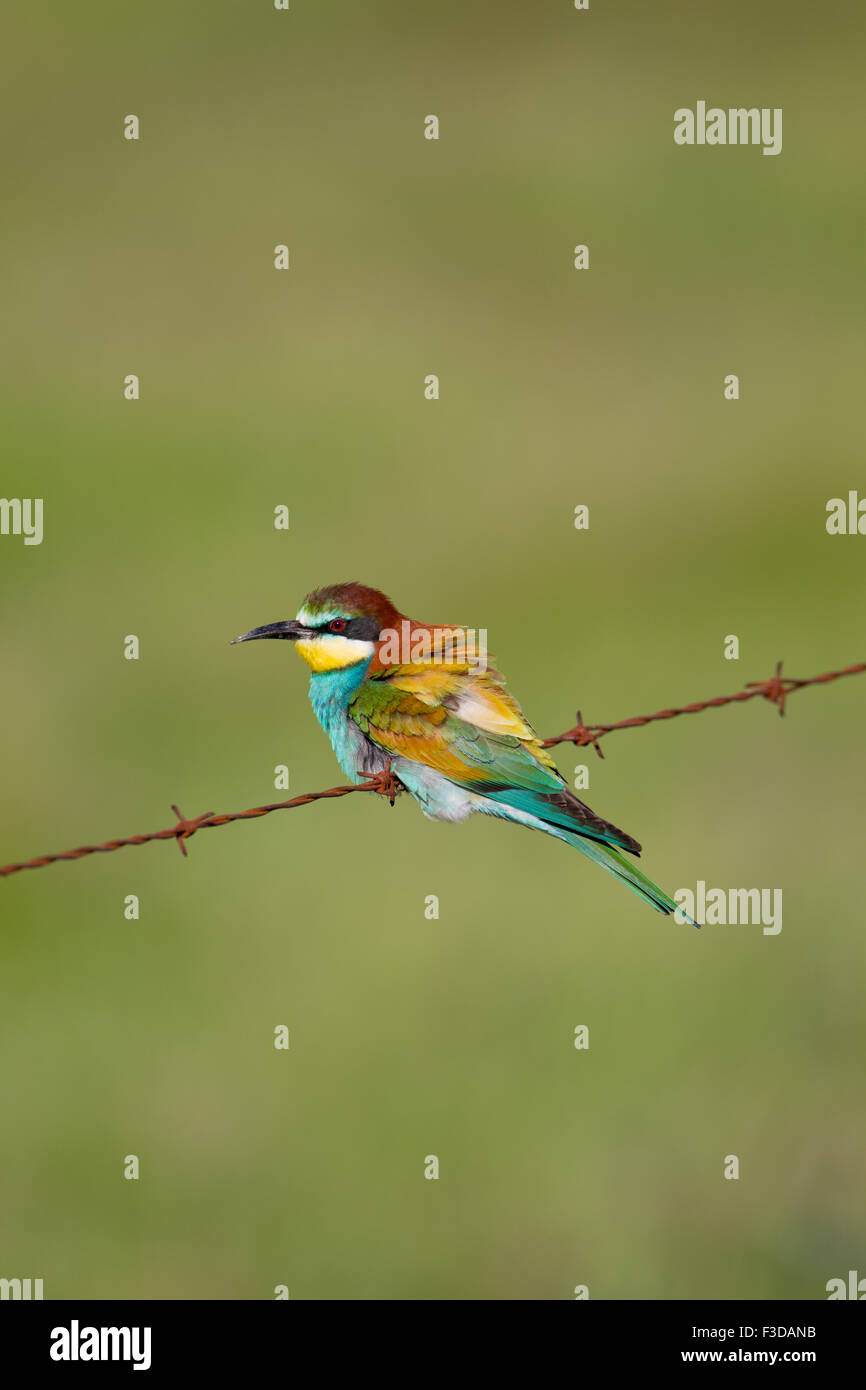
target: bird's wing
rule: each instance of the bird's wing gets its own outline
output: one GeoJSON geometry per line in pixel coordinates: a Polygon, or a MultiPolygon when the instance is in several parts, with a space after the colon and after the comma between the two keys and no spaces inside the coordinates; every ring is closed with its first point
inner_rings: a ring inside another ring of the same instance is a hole
{"type": "Polygon", "coordinates": [[[412,664],[395,667],[362,685],[349,706],[349,714],[369,739],[388,752],[427,765],[460,784],[509,784],[551,791],[560,789],[561,779],[553,763],[495,671],[481,673],[469,667],[412,664]]]}
{"type": "Polygon", "coordinates": [[[635,852],[640,848],[632,838],[597,816],[572,793],[496,671],[467,665],[411,665],[396,666],[361,684],[347,712],[367,738],[383,751],[430,767],[455,784],[556,824],[635,852]]]}

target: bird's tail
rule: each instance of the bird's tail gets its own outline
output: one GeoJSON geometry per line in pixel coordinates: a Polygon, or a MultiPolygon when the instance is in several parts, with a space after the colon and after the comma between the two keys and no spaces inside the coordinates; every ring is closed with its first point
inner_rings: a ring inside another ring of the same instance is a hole
{"type": "Polygon", "coordinates": [[[671,915],[677,912],[692,926],[701,926],[638,868],[621,854],[608,840],[615,838],[616,845],[638,854],[641,848],[631,837],[595,816],[566,790],[555,797],[533,797],[514,789],[489,795],[478,809],[543,831],[576,848],[622,882],[635,894],[661,914],[671,915]],[[578,807],[581,814],[574,814],[572,803],[578,807]],[[563,794],[568,800],[562,805],[563,794]]]}
{"type": "Polygon", "coordinates": [[[604,869],[622,882],[644,901],[648,903],[657,911],[665,915],[670,915],[678,911],[692,926],[699,927],[698,923],[691,918],[665,893],[632,863],[628,861],[614,849],[604,843],[570,832],[551,827],[550,832],[581,851],[604,869]]]}

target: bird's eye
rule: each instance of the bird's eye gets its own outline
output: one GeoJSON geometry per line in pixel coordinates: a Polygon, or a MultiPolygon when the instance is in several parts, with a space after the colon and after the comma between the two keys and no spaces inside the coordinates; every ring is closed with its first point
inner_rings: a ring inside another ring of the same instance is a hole
{"type": "Polygon", "coordinates": [[[340,633],[344,631],[346,626],[346,620],[339,618],[332,620],[329,624],[329,630],[334,633],[340,633]]]}

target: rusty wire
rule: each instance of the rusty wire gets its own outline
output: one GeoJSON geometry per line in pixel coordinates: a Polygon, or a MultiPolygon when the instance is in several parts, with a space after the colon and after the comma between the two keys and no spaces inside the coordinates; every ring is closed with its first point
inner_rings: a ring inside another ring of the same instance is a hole
{"type": "Polygon", "coordinates": [[[777,705],[780,715],[784,715],[787,696],[795,691],[812,685],[829,683],[842,677],[866,672],[866,663],[860,663],[805,679],[796,679],[782,676],[782,662],[778,662],[773,676],[766,680],[748,683],[746,688],[733,694],[696,702],[680,707],[668,708],[646,716],[638,716],[609,724],[585,725],[581,712],[577,710],[577,724],[563,733],[543,741],[543,747],[548,748],[564,742],[571,742],[578,746],[592,745],[600,758],[604,756],[597,740],[615,730],[644,726],[650,723],[762,697],[777,705]]]}
{"type": "MultiPolygon", "coordinates": [[[[258,818],[278,810],[289,809],[324,799],[341,797],[356,792],[371,792],[388,797],[392,807],[396,797],[404,788],[391,769],[389,760],[388,767],[376,774],[366,775],[361,784],[339,786],[234,813],[206,813],[190,820],[184,817],[175,804],[171,808],[177,818],[176,825],[159,831],[122,838],[10,864],[0,867],[0,878],[28,869],[36,869],[55,862],[79,859],[95,853],[111,852],[129,846],[161,840],[175,840],[184,857],[187,853],[185,841],[200,830],[221,826],[235,821],[258,818]]],[[[608,724],[586,725],[579,710],[576,725],[559,735],[543,740],[542,746],[546,748],[567,742],[580,746],[592,745],[600,757],[604,756],[598,744],[600,738],[616,730],[645,726],[650,723],[762,697],[778,707],[780,715],[784,715],[787,697],[792,693],[808,686],[823,684],[866,671],[866,663],[860,663],[805,679],[783,678],[781,661],[772,677],[763,681],[749,683],[739,692],[608,724]]]]}

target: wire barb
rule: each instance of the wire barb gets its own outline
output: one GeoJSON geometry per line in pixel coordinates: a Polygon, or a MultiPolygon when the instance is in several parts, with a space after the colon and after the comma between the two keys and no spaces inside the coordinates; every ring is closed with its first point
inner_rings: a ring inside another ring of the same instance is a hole
{"type": "Polygon", "coordinates": [[[802,680],[782,676],[782,663],[778,662],[773,676],[762,681],[748,683],[744,689],[733,694],[695,702],[688,705],[660,710],[650,715],[633,717],[609,724],[585,725],[578,711],[578,724],[559,735],[543,740],[543,747],[548,748],[567,741],[579,746],[592,743],[601,756],[597,740],[616,730],[637,727],[687,714],[697,713],[735,703],[742,703],[760,696],[777,705],[780,715],[784,715],[787,697],[793,692],[811,685],[824,684],[866,671],[866,663],[860,663],[802,680]]]}
{"type": "MultiPolygon", "coordinates": [[[[604,755],[598,741],[601,734],[600,726],[596,727],[585,725],[581,711],[577,710],[577,723],[569,733],[573,736],[571,740],[577,746],[593,746],[598,756],[603,759],[604,755]]],[[[556,740],[546,740],[544,746],[551,746],[556,740]]]]}
{"type": "MultiPolygon", "coordinates": [[[[170,808],[178,819],[173,827],[146,834],[141,834],[0,866],[0,879],[27,869],[36,869],[56,862],[72,860],[159,840],[175,840],[182,854],[187,857],[186,841],[200,830],[221,826],[235,821],[257,818],[278,810],[295,808],[319,800],[341,797],[357,792],[369,792],[387,797],[391,806],[405,787],[393,771],[390,757],[384,768],[375,773],[362,774],[362,782],[304,794],[282,802],[267,804],[236,813],[206,813],[192,820],[186,819],[175,804],[170,808]]],[[[778,707],[780,716],[785,714],[787,696],[808,686],[825,684],[866,671],[866,663],[860,663],[805,679],[784,678],[780,661],[773,676],[763,681],[751,682],[739,692],[608,724],[586,725],[579,709],[575,726],[561,734],[543,741],[542,746],[548,748],[566,742],[579,746],[593,746],[599,757],[604,757],[598,740],[616,730],[645,726],[650,723],[762,697],[778,707]]]]}
{"type": "Polygon", "coordinates": [[[405,789],[402,783],[392,771],[392,761],[389,756],[385,768],[377,772],[361,774],[367,782],[367,786],[361,789],[374,791],[388,798],[390,806],[394,806],[397,795],[405,789]]]}
{"type": "Polygon", "coordinates": [[[798,682],[789,678],[782,678],[782,662],[777,662],[775,675],[763,682],[748,682],[748,688],[753,688],[758,692],[763,694],[766,699],[778,706],[780,716],[784,716],[787,694],[791,691],[808,682],[798,682]]]}
{"type": "Polygon", "coordinates": [[[214,814],[209,812],[193,821],[188,821],[180,811],[177,805],[172,804],[171,809],[178,818],[178,823],[175,829],[176,842],[182,855],[187,858],[187,850],[184,841],[192,836],[200,827],[201,823],[214,814]]]}

